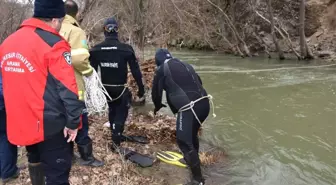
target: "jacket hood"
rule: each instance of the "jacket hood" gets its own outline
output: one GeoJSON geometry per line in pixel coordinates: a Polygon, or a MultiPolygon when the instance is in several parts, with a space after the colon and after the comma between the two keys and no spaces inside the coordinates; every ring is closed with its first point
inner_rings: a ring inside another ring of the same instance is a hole
{"type": "Polygon", "coordinates": [[[157,66],[159,66],[165,62],[165,60],[173,58],[170,52],[166,49],[158,49],[156,52],[155,57],[155,61],[157,66]]]}

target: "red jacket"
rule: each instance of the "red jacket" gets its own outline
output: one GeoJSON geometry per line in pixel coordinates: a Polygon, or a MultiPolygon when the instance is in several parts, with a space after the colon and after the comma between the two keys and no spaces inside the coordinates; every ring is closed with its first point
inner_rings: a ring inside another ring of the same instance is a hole
{"type": "Polygon", "coordinates": [[[71,64],[70,46],[55,30],[42,21],[32,18],[23,22],[20,28],[6,39],[0,47],[0,56],[5,104],[7,115],[7,132],[9,141],[16,145],[25,146],[35,144],[45,140],[62,131],[65,126],[71,129],[79,128],[82,111],[84,107],[84,103],[78,99],[78,92],[73,68],[71,64]]]}

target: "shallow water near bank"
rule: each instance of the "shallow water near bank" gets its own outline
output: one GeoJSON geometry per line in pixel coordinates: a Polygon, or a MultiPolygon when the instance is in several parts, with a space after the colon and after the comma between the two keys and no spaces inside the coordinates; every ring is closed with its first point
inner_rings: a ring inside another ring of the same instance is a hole
{"type": "MultiPolygon", "coordinates": [[[[226,151],[229,157],[214,166],[205,169],[206,177],[214,180],[213,184],[234,185],[238,184],[255,185],[316,185],[329,185],[336,184],[336,67],[315,68],[303,69],[304,68],[263,71],[253,71],[253,70],[297,67],[308,66],[292,60],[281,63],[276,59],[259,58],[247,59],[208,52],[177,50],[171,52],[175,57],[192,64],[199,73],[207,90],[214,98],[217,117],[213,118],[211,114],[204,126],[202,140],[226,151]],[[236,74],[228,71],[238,71],[236,74]]],[[[155,50],[151,49],[146,52],[146,57],[153,56],[155,50]]],[[[163,112],[169,112],[166,108],[163,112]]],[[[314,65],[320,62],[316,61],[314,65]]]]}

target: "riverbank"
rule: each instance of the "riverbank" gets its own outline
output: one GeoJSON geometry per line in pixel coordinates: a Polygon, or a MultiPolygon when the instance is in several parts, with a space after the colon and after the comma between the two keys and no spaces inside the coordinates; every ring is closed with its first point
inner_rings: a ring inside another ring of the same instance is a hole
{"type": "MultiPolygon", "coordinates": [[[[183,34],[170,34],[165,43],[169,47],[214,51],[224,52],[223,53],[246,57],[266,55],[266,57],[279,58],[278,50],[276,46],[284,53],[284,57],[287,59],[294,55],[301,55],[300,40],[300,34],[299,30],[300,24],[299,15],[300,3],[298,2],[282,0],[278,1],[269,1],[274,15],[274,35],[272,35],[269,13],[270,10],[266,2],[258,1],[258,5],[253,8],[247,6],[245,10],[240,8],[247,3],[243,1],[238,1],[231,7],[226,7],[225,12],[231,16],[233,24],[237,28],[242,40],[238,42],[234,35],[230,34],[230,29],[221,27],[216,21],[212,22],[210,18],[204,29],[191,35],[191,31],[183,34]],[[246,12],[239,15],[238,12],[246,10],[246,12]],[[234,11],[235,8],[239,8],[239,11],[234,11]],[[211,30],[214,25],[215,30],[211,30]],[[246,47],[249,52],[245,52],[246,47]],[[276,52],[276,56],[271,54],[276,52]]],[[[335,45],[336,41],[336,37],[334,29],[336,20],[334,14],[336,7],[335,1],[330,0],[307,0],[305,10],[304,34],[307,45],[312,52],[315,58],[322,59],[336,59],[336,54],[335,45]]],[[[148,43],[156,43],[149,39],[148,43]]],[[[228,6],[232,6],[230,3],[228,6]]]]}
{"type": "MultiPolygon", "coordinates": [[[[188,177],[187,169],[177,167],[169,165],[160,168],[160,163],[157,159],[152,167],[143,169],[125,160],[118,154],[112,153],[110,149],[111,140],[110,129],[103,126],[108,117],[90,117],[90,130],[89,134],[93,140],[94,145],[94,155],[105,162],[105,166],[99,168],[83,167],[76,164],[73,166],[70,177],[70,184],[75,185],[87,184],[106,185],[114,184],[123,185],[167,185],[171,184],[170,176],[182,180],[188,177]],[[175,170],[184,172],[176,175],[175,170]],[[166,176],[160,176],[163,172],[166,176]]],[[[138,152],[155,157],[155,152],[162,150],[167,150],[178,151],[175,141],[175,122],[174,118],[162,114],[154,117],[152,111],[147,114],[136,113],[133,108],[127,122],[125,133],[130,134],[145,135],[150,139],[150,143],[146,145],[124,142],[121,146],[130,148],[138,152]]],[[[25,148],[19,148],[19,154],[18,165],[22,170],[19,178],[8,185],[30,185],[25,148]]],[[[225,159],[225,154],[208,146],[208,148],[202,148],[200,155],[203,167],[211,165],[217,161],[225,159]]]]}
{"type": "MultiPolygon", "coordinates": [[[[187,168],[181,168],[170,165],[161,164],[156,158],[153,166],[149,168],[141,168],[123,159],[121,155],[112,153],[110,149],[111,137],[110,128],[103,126],[109,119],[105,116],[96,116],[89,117],[90,130],[89,134],[93,140],[94,153],[95,157],[104,161],[106,165],[100,168],[95,168],[78,166],[77,163],[73,166],[70,177],[70,183],[73,185],[90,184],[101,185],[110,185],[114,184],[121,185],[168,185],[172,183],[183,183],[187,181],[189,176],[187,168]],[[177,175],[176,171],[180,172],[177,175]],[[172,176],[175,179],[172,181],[172,176]]],[[[121,145],[143,154],[155,157],[157,151],[163,150],[180,151],[175,143],[176,139],[175,130],[175,117],[170,116],[158,113],[158,115],[154,116],[151,105],[142,107],[135,107],[131,108],[129,117],[126,123],[125,133],[145,136],[151,141],[147,145],[125,142],[121,145]]],[[[225,160],[225,153],[214,148],[202,142],[200,155],[201,161],[203,167],[208,167],[219,161],[225,160]]],[[[19,154],[18,165],[22,170],[19,178],[9,185],[29,185],[30,183],[27,165],[26,153],[24,148],[19,148],[19,154]]],[[[155,69],[155,65],[154,60],[147,60],[141,63],[141,67],[147,89],[151,88],[152,80],[155,69]]],[[[129,87],[134,96],[136,93],[136,85],[133,78],[129,78],[129,87]]]]}

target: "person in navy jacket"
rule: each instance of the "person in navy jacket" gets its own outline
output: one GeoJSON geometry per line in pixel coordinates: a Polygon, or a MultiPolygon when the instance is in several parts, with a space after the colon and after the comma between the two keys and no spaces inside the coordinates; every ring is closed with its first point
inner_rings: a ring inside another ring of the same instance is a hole
{"type": "Polygon", "coordinates": [[[13,179],[17,178],[19,175],[19,170],[16,165],[17,161],[17,146],[11,144],[8,140],[6,132],[6,113],[5,109],[3,93],[2,84],[2,75],[0,70],[0,176],[3,183],[6,183],[13,179]]]}

